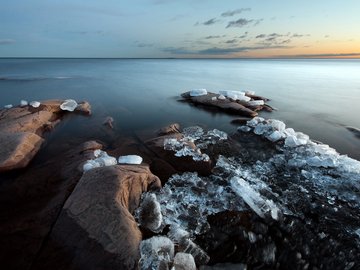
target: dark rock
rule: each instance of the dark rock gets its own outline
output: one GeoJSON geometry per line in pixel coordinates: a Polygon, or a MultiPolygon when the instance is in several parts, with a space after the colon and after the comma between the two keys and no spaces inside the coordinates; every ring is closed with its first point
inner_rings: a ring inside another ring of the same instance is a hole
{"type": "Polygon", "coordinates": [[[181,132],[180,129],[180,125],[178,123],[174,123],[172,124],[171,124],[158,130],[157,135],[160,136],[176,133],[180,133],[181,132]]]}
{"type": "Polygon", "coordinates": [[[113,125],[114,119],[110,116],[108,116],[104,119],[103,124],[104,125],[110,128],[111,129],[115,128],[114,127],[113,125]]]}
{"type": "Polygon", "coordinates": [[[150,172],[149,167],[138,165],[117,165],[106,167],[96,168],[85,173],[80,180],[74,191],[68,199],[39,256],[32,269],[135,269],[140,258],[139,247],[142,238],[136,222],[132,214],[139,204],[141,194],[152,186],[160,188],[160,180],[150,172]]]}
{"type": "Polygon", "coordinates": [[[237,118],[232,120],[231,123],[237,125],[243,125],[247,123],[247,121],[251,120],[251,118],[241,117],[242,118],[237,118]]]}

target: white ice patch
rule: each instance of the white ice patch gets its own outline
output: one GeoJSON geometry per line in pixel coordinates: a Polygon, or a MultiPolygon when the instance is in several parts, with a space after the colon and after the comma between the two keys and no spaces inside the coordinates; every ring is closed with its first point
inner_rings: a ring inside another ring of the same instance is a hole
{"type": "Polygon", "coordinates": [[[250,95],[255,95],[255,91],[247,90],[246,89],[245,94],[250,95]]]}
{"type": "Polygon", "coordinates": [[[71,112],[75,110],[78,105],[78,103],[74,100],[72,99],[68,99],[64,101],[60,106],[61,109],[67,111],[71,111],[71,112]]]}
{"type": "Polygon", "coordinates": [[[221,94],[216,98],[219,100],[224,100],[227,98],[223,95],[221,94]]]}
{"type": "Polygon", "coordinates": [[[212,97],[211,100],[216,101],[217,99],[217,97],[212,97]]]}
{"type": "Polygon", "coordinates": [[[219,94],[224,96],[225,97],[230,98],[234,100],[238,100],[247,101],[251,100],[250,98],[245,96],[245,92],[238,91],[226,90],[218,90],[219,94]]]}
{"type": "Polygon", "coordinates": [[[21,100],[20,102],[20,106],[23,107],[27,106],[28,105],[28,101],[24,100],[21,100]]]}
{"type": "Polygon", "coordinates": [[[6,109],[10,109],[13,108],[13,105],[11,104],[6,104],[8,105],[4,105],[5,110],[6,109]]]}
{"type": "Polygon", "coordinates": [[[120,156],[118,159],[118,162],[121,164],[137,164],[135,165],[141,164],[143,160],[142,157],[141,157],[137,155],[128,155],[124,156],[120,156]]]}
{"type": "Polygon", "coordinates": [[[100,150],[96,150],[95,149],[94,154],[95,159],[87,160],[83,165],[83,171],[85,172],[92,169],[100,167],[116,165],[117,163],[117,161],[115,157],[112,157],[108,155],[105,151],[100,150]]]}
{"type": "Polygon", "coordinates": [[[207,95],[208,93],[206,89],[194,89],[190,91],[190,96],[193,97],[207,95]]]}
{"type": "Polygon", "coordinates": [[[32,101],[28,104],[34,108],[38,108],[41,104],[40,102],[36,101],[32,101]]]}
{"type": "Polygon", "coordinates": [[[249,98],[248,105],[251,106],[260,106],[265,104],[264,101],[265,100],[252,100],[251,102],[249,98]]]}

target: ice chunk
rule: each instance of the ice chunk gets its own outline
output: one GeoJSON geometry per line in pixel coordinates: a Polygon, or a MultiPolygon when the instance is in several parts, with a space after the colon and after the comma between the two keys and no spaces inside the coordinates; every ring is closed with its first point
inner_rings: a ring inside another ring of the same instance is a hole
{"type": "Polygon", "coordinates": [[[249,240],[251,243],[255,243],[257,240],[256,234],[250,231],[249,230],[248,235],[249,240]]]}
{"type": "Polygon", "coordinates": [[[213,136],[219,138],[219,140],[227,140],[228,136],[227,133],[224,132],[217,129],[214,129],[207,132],[208,137],[209,136],[213,136]]]}
{"type": "Polygon", "coordinates": [[[262,100],[251,100],[253,101],[248,101],[248,105],[251,106],[259,106],[264,105],[264,101],[262,100]]]}
{"type": "Polygon", "coordinates": [[[142,157],[141,157],[137,155],[128,155],[124,156],[120,156],[118,159],[118,162],[122,164],[141,164],[143,160],[142,157]]]}
{"type": "Polygon", "coordinates": [[[112,157],[110,156],[104,151],[98,149],[94,151],[94,155],[95,159],[90,160],[86,161],[83,165],[83,170],[84,172],[90,170],[94,168],[116,165],[117,163],[117,161],[115,157],[112,157]]]}
{"type": "Polygon", "coordinates": [[[214,101],[218,100],[217,99],[217,97],[212,97],[211,99],[214,101]]]}
{"type": "Polygon", "coordinates": [[[268,125],[261,123],[260,123],[255,127],[254,132],[255,134],[260,135],[261,135],[270,131],[271,131],[271,127],[268,125]]]}
{"type": "Polygon", "coordinates": [[[255,95],[255,91],[247,90],[246,89],[245,94],[250,95],[255,95]]]}
{"type": "Polygon", "coordinates": [[[219,94],[224,96],[228,98],[230,98],[234,100],[240,100],[240,99],[246,101],[247,99],[245,100],[245,93],[243,92],[237,91],[225,90],[221,90],[220,89],[219,94]]]}
{"type": "Polygon", "coordinates": [[[23,107],[28,105],[28,101],[24,100],[21,100],[20,102],[20,106],[23,107]]]}
{"type": "Polygon", "coordinates": [[[268,199],[264,199],[261,195],[250,186],[250,184],[240,177],[235,176],[230,180],[231,186],[235,193],[241,197],[242,197],[244,201],[248,204],[251,209],[261,217],[265,218],[269,213],[274,220],[278,220],[280,211],[273,201],[268,199]]]}
{"type": "Polygon", "coordinates": [[[158,232],[162,224],[162,219],[161,208],[159,202],[158,202],[155,194],[151,193],[145,193],[139,210],[139,221],[142,226],[154,232],[158,232]]]}
{"type": "Polygon", "coordinates": [[[239,126],[237,130],[243,132],[247,132],[251,131],[251,128],[247,126],[240,126],[240,128],[239,126]]]}
{"type": "Polygon", "coordinates": [[[270,141],[275,142],[281,139],[282,137],[282,133],[280,133],[280,132],[276,130],[277,131],[275,131],[268,136],[267,137],[270,141]]]}
{"type": "Polygon", "coordinates": [[[192,255],[187,253],[180,252],[176,254],[174,260],[172,270],[196,270],[196,265],[194,259],[192,255]]]}
{"type": "MultiPolygon", "coordinates": [[[[251,98],[246,96],[238,95],[236,99],[236,100],[243,101],[250,103],[251,101],[250,102],[251,98]]],[[[252,106],[250,104],[248,105],[252,106]]]]}
{"type": "Polygon", "coordinates": [[[192,127],[187,127],[183,129],[183,132],[182,132],[184,136],[193,140],[197,140],[198,139],[204,134],[204,130],[201,127],[197,126],[190,126],[192,127]]]}
{"type": "Polygon", "coordinates": [[[360,239],[360,228],[356,230],[355,233],[360,239]]]}
{"type": "Polygon", "coordinates": [[[302,145],[307,144],[309,141],[309,136],[301,132],[296,132],[296,136],[299,144],[302,145]]]}
{"type": "Polygon", "coordinates": [[[37,108],[42,104],[40,102],[36,101],[32,101],[29,103],[31,107],[32,106],[33,108],[37,108]]]}
{"type": "Polygon", "coordinates": [[[255,117],[251,119],[252,120],[247,121],[247,125],[251,127],[255,127],[260,123],[265,121],[265,119],[261,117],[255,117]]]}
{"type": "Polygon", "coordinates": [[[179,226],[180,225],[175,224],[172,224],[168,233],[168,237],[175,243],[179,243],[182,239],[188,239],[190,238],[190,234],[179,226]]]}
{"type": "Polygon", "coordinates": [[[191,97],[200,96],[207,95],[207,90],[205,89],[194,89],[190,91],[190,95],[191,97]]]}
{"type": "Polygon", "coordinates": [[[297,138],[297,137],[293,135],[289,135],[285,140],[285,146],[290,147],[296,147],[300,145],[301,145],[301,144],[297,138]]]}
{"type": "Polygon", "coordinates": [[[210,258],[202,248],[201,248],[191,240],[189,239],[182,239],[179,243],[179,250],[183,252],[188,253],[192,255],[196,263],[196,264],[201,265],[207,264],[209,262],[210,258]]]}
{"type": "Polygon", "coordinates": [[[284,134],[287,136],[295,136],[296,134],[296,133],[293,128],[287,128],[284,130],[284,134]]]}
{"type": "Polygon", "coordinates": [[[5,110],[6,109],[9,109],[13,107],[13,105],[11,104],[6,104],[8,105],[4,105],[5,110]]]}
{"type": "Polygon", "coordinates": [[[71,112],[75,110],[78,105],[78,103],[74,100],[72,99],[68,99],[64,101],[60,106],[61,109],[67,111],[71,111],[71,112]]]}
{"type": "Polygon", "coordinates": [[[279,120],[273,119],[269,119],[268,122],[275,130],[282,132],[284,132],[286,127],[285,123],[279,120]]]}
{"type": "Polygon", "coordinates": [[[161,266],[167,267],[169,263],[173,260],[174,256],[174,244],[169,238],[162,236],[155,236],[151,238],[142,241],[140,245],[140,251],[141,257],[139,263],[139,267],[141,270],[156,269],[162,269],[161,266]]]}
{"type": "Polygon", "coordinates": [[[329,157],[324,157],[314,156],[307,159],[307,164],[314,167],[326,167],[324,168],[331,167],[335,167],[336,165],[336,160],[329,157]]]}
{"type": "Polygon", "coordinates": [[[216,98],[219,100],[224,100],[227,98],[223,95],[221,94],[216,98]]]}

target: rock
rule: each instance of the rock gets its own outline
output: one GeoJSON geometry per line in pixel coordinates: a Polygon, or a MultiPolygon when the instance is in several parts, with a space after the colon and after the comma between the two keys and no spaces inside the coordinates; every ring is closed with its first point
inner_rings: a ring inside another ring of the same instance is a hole
{"type": "Polygon", "coordinates": [[[60,122],[62,115],[62,111],[59,106],[64,102],[60,100],[48,100],[41,103],[32,103],[32,106],[17,107],[4,110],[0,110],[0,127],[1,133],[0,148],[3,154],[0,163],[0,171],[9,170],[26,167],[27,165],[39,150],[41,145],[44,140],[41,138],[46,131],[50,131],[60,122]]]}
{"type": "MultiPolygon", "coordinates": [[[[83,144],[79,144],[67,151],[61,152],[57,155],[51,156],[39,163],[37,163],[27,169],[22,171],[20,175],[16,173],[2,174],[1,177],[0,196],[1,200],[0,207],[0,211],[5,218],[0,223],[0,263],[8,269],[30,269],[42,246],[56,221],[65,202],[73,190],[83,173],[81,166],[84,161],[92,157],[94,150],[102,148],[102,145],[94,141],[90,141],[83,144]]],[[[60,266],[54,269],[59,269],[60,266]]]]}
{"type": "Polygon", "coordinates": [[[165,127],[164,127],[157,131],[157,135],[161,136],[175,133],[180,133],[180,125],[178,123],[174,123],[169,125],[165,127]]]}
{"type": "Polygon", "coordinates": [[[26,167],[38,151],[41,145],[44,140],[39,136],[33,133],[28,132],[8,133],[4,132],[0,132],[0,140],[1,144],[0,151],[0,172],[5,171],[11,170],[17,168],[22,168],[26,167]]]}
{"type": "Polygon", "coordinates": [[[114,119],[110,116],[108,116],[104,119],[103,124],[104,125],[110,128],[111,129],[115,128],[114,127],[113,125],[114,119]]]}
{"type": "Polygon", "coordinates": [[[91,106],[89,102],[85,101],[81,102],[80,102],[75,109],[75,112],[86,115],[91,115],[91,106]]]}
{"type": "Polygon", "coordinates": [[[197,96],[190,96],[190,92],[186,92],[181,95],[185,100],[185,101],[193,103],[217,108],[223,110],[227,112],[233,113],[246,116],[253,117],[257,116],[258,114],[254,111],[245,107],[245,106],[235,101],[231,101],[230,99],[218,100],[220,99],[214,100],[212,100],[212,97],[216,97],[219,95],[212,93],[208,92],[208,94],[207,95],[197,96]]]}
{"type": "Polygon", "coordinates": [[[152,174],[147,166],[114,165],[114,166],[97,168],[84,173],[78,184],[66,202],[37,260],[33,266],[33,269],[135,269],[140,258],[140,251],[141,233],[132,214],[139,204],[141,194],[152,187],[160,188],[160,180],[152,174]]]}
{"type": "Polygon", "coordinates": [[[242,117],[241,118],[237,118],[232,120],[231,123],[232,124],[239,125],[243,125],[247,123],[247,121],[251,120],[250,118],[242,117]]]}
{"type": "Polygon", "coordinates": [[[158,232],[162,224],[162,217],[161,210],[159,202],[158,202],[155,194],[151,193],[148,193],[144,194],[143,199],[139,208],[139,222],[141,226],[154,232],[158,232]]]}

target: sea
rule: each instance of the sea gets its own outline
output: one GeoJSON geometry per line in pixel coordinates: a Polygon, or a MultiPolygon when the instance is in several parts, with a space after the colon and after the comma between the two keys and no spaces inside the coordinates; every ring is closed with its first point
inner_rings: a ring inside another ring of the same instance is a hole
{"type": "Polygon", "coordinates": [[[92,106],[92,116],[88,117],[80,116],[68,117],[47,137],[47,143],[39,154],[56,154],[60,149],[50,145],[74,145],[90,139],[110,140],[104,135],[102,123],[108,115],[114,119],[114,134],[123,135],[150,130],[155,130],[165,125],[176,122],[184,127],[197,125],[207,128],[216,128],[230,134],[236,132],[237,126],[230,123],[238,116],[194,106],[180,101],[180,94],[191,89],[204,88],[212,92],[220,90],[252,90],[257,94],[272,99],[268,104],[277,109],[270,113],[261,111],[260,116],[282,120],[290,127],[309,135],[311,139],[330,145],[340,153],[360,160],[360,137],[348,130],[348,126],[360,128],[360,60],[346,59],[36,59],[0,59],[0,107],[9,104],[18,105],[21,100],[71,99],[89,101],[92,106]]]}

